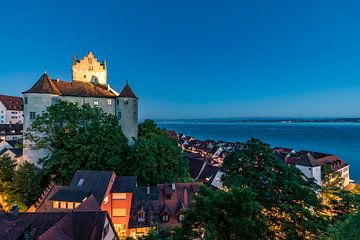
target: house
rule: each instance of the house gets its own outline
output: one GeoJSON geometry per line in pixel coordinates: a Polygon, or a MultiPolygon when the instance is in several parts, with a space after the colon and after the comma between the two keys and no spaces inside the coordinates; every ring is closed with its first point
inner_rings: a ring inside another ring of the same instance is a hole
{"type": "Polygon", "coordinates": [[[149,231],[160,224],[159,214],[160,214],[159,189],[158,187],[152,187],[149,186],[145,187],[138,187],[134,189],[131,207],[129,223],[129,231],[128,236],[135,238],[139,236],[146,235],[150,232],[149,231]]]}
{"type": "Polygon", "coordinates": [[[21,239],[57,240],[63,239],[72,240],[82,239],[97,240],[115,240],[119,239],[109,216],[106,211],[101,211],[97,204],[96,200],[92,194],[90,197],[75,209],[70,211],[54,212],[47,212],[19,213],[16,207],[9,213],[0,213],[0,239],[6,240],[21,239]]]}
{"type": "Polygon", "coordinates": [[[23,124],[0,124],[0,139],[8,141],[20,141],[23,137],[23,124]]]}
{"type": "Polygon", "coordinates": [[[106,211],[111,219],[115,230],[120,238],[124,239],[128,236],[138,236],[146,234],[154,227],[158,224],[155,218],[159,219],[158,212],[158,191],[153,187],[148,195],[144,188],[137,187],[137,177],[133,176],[118,176],[112,171],[77,170],[69,186],[61,186],[51,183],[45,190],[38,200],[28,211],[31,212],[70,212],[77,208],[92,195],[101,211],[106,211]],[[134,217],[137,213],[136,209],[141,205],[144,212],[144,222],[136,221],[134,217]]]}
{"type": "Polygon", "coordinates": [[[298,152],[291,148],[280,148],[278,147],[273,149],[274,155],[276,158],[288,165],[292,165],[299,169],[306,177],[310,178],[314,178],[315,182],[320,186],[322,186],[323,175],[322,172],[324,166],[329,166],[333,170],[339,172],[341,176],[344,180],[344,187],[350,183],[349,172],[349,164],[345,162],[335,155],[331,154],[316,152],[312,151],[302,150],[298,152]]]}
{"type": "Polygon", "coordinates": [[[191,183],[182,183],[162,184],[158,184],[159,191],[160,217],[160,227],[172,227],[180,225],[184,218],[184,212],[189,206],[191,202],[191,197],[198,194],[199,188],[202,184],[201,182],[195,182],[191,183]]]}
{"type": "MultiPolygon", "coordinates": [[[[134,144],[134,140],[138,135],[138,99],[127,82],[119,94],[109,86],[107,79],[107,69],[105,61],[100,62],[90,51],[88,55],[81,59],[74,59],[72,67],[72,82],[63,81],[59,79],[52,79],[46,72],[41,76],[30,89],[23,92],[24,104],[24,127],[25,133],[30,126],[33,120],[38,116],[46,112],[48,107],[56,103],[60,100],[80,104],[78,105],[88,104],[93,107],[100,108],[106,113],[116,116],[124,134],[128,139],[130,144],[134,144]]],[[[24,137],[24,154],[24,159],[33,163],[37,163],[38,159],[45,157],[51,152],[42,149],[32,149],[33,143],[24,137]]]]}
{"type": "Polygon", "coordinates": [[[6,148],[2,150],[0,150],[0,157],[4,157],[7,156],[11,158],[12,160],[16,161],[18,165],[21,165],[23,163],[23,159],[22,156],[23,150],[21,149],[10,148],[6,148]]]}
{"type": "Polygon", "coordinates": [[[10,96],[4,95],[0,95],[0,124],[22,124],[23,122],[23,99],[20,97],[10,96]]]}
{"type": "Polygon", "coordinates": [[[339,172],[341,177],[345,180],[343,184],[345,188],[350,182],[349,173],[349,169],[350,165],[342,160],[338,157],[336,155],[324,153],[309,151],[303,150],[298,152],[300,159],[299,161],[295,162],[295,166],[303,172],[305,176],[309,177],[313,177],[316,181],[318,185],[322,186],[322,166],[329,166],[333,170],[339,172]]]}

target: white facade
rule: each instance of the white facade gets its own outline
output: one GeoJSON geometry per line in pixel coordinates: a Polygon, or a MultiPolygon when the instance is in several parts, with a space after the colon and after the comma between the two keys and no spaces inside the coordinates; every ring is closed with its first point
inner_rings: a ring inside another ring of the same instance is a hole
{"type": "Polygon", "coordinates": [[[8,110],[4,104],[0,101],[0,124],[19,124],[23,123],[23,111],[13,110],[8,110]]]}
{"type": "Polygon", "coordinates": [[[306,177],[310,178],[314,178],[316,183],[320,186],[322,185],[321,170],[321,166],[313,167],[306,166],[300,165],[295,165],[295,167],[299,169],[306,177]]]}

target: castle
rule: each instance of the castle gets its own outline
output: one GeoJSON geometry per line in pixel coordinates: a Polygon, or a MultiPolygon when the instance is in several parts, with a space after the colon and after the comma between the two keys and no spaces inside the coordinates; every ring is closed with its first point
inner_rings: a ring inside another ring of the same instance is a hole
{"type": "MultiPolygon", "coordinates": [[[[57,79],[51,79],[47,73],[44,73],[36,83],[28,90],[23,92],[24,108],[24,134],[31,125],[31,122],[39,115],[45,112],[48,107],[60,100],[81,104],[88,104],[93,107],[101,108],[105,112],[116,116],[124,134],[129,140],[130,145],[134,144],[134,138],[136,139],[138,135],[138,99],[127,82],[121,92],[119,93],[112,89],[107,81],[107,69],[105,61],[100,62],[90,51],[87,56],[79,60],[73,57],[72,72],[72,82],[68,82],[57,79]]],[[[50,153],[44,149],[35,149],[31,147],[31,142],[24,137],[24,160],[36,163],[38,159],[45,157],[50,153]]]]}

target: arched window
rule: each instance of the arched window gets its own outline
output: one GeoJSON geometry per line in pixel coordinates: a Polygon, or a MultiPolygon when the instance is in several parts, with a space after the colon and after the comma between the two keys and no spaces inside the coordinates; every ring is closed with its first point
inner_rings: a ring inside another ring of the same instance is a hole
{"type": "Polygon", "coordinates": [[[98,84],[99,84],[99,81],[97,77],[96,76],[92,76],[91,81],[91,83],[98,84]]]}

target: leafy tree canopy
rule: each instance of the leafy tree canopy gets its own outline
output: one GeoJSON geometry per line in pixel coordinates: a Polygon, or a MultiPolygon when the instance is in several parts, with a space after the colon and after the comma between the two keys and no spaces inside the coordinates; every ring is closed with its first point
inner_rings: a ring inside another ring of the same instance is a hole
{"type": "Polygon", "coordinates": [[[80,169],[97,170],[113,170],[120,175],[124,174],[126,170],[126,163],[130,153],[127,139],[122,132],[118,124],[116,117],[105,113],[100,108],[93,108],[86,104],[81,106],[69,102],[61,101],[56,104],[49,107],[46,113],[36,118],[32,124],[29,133],[26,137],[36,143],[36,147],[49,149],[52,153],[46,158],[41,160],[45,174],[54,177],[54,181],[61,184],[66,184],[70,181],[76,170],[80,169]]]}
{"type": "Polygon", "coordinates": [[[218,239],[239,240],[245,240],[258,239],[264,235],[266,228],[263,217],[261,213],[261,206],[256,200],[256,195],[248,189],[233,188],[226,192],[222,191],[216,191],[204,186],[201,190],[199,195],[194,197],[194,205],[185,213],[185,220],[178,234],[180,236],[185,236],[185,239],[201,239],[214,240],[218,239]]]}
{"type": "Polygon", "coordinates": [[[187,160],[183,156],[182,152],[175,141],[167,137],[164,131],[157,127],[156,123],[152,120],[146,120],[139,125],[139,137],[135,145],[133,152],[133,159],[129,166],[131,175],[136,175],[141,184],[149,184],[154,185],[158,183],[162,183],[180,181],[186,181],[189,177],[187,160]]]}
{"type": "Polygon", "coordinates": [[[307,179],[300,171],[294,167],[285,165],[284,163],[275,158],[270,147],[259,140],[251,138],[245,145],[245,150],[235,152],[231,154],[225,159],[221,170],[225,173],[224,184],[228,189],[241,188],[248,188],[256,194],[256,199],[263,208],[262,212],[266,218],[266,223],[269,229],[267,233],[267,238],[272,239],[302,239],[310,236],[314,236],[323,230],[326,226],[324,219],[318,214],[320,209],[323,209],[322,204],[316,193],[319,189],[315,182],[311,179],[307,179]]]}

